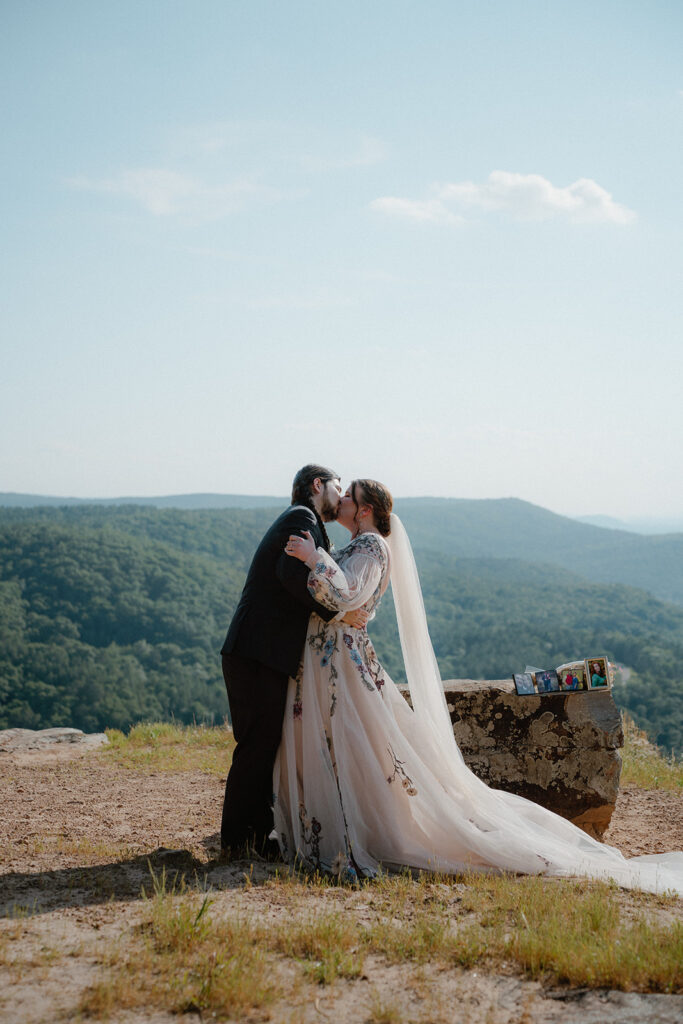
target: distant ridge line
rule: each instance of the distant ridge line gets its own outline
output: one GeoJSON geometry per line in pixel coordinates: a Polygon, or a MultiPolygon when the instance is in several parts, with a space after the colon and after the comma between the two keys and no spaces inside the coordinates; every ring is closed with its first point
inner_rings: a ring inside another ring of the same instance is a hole
{"type": "Polygon", "coordinates": [[[45,506],[54,506],[58,507],[88,505],[110,506],[135,505],[160,508],[201,509],[283,507],[289,503],[289,498],[281,496],[245,495],[206,493],[143,497],[129,496],[106,498],[86,498],[40,495],[15,492],[0,492],[0,507],[27,508],[45,506]]]}
{"type": "MultiPolygon", "coordinates": [[[[289,496],[236,494],[208,492],[143,497],[139,496],[126,496],[106,498],[43,495],[19,492],[0,492],[0,508],[20,508],[96,506],[138,506],[162,509],[197,510],[284,508],[289,504],[289,496]]],[[[396,510],[401,514],[415,508],[450,509],[476,506],[483,509],[495,506],[523,510],[528,514],[542,515],[579,526],[586,530],[594,530],[615,535],[666,536],[683,533],[683,519],[671,518],[649,518],[622,520],[603,515],[568,516],[513,496],[483,499],[447,497],[432,495],[395,498],[396,510]]]]}

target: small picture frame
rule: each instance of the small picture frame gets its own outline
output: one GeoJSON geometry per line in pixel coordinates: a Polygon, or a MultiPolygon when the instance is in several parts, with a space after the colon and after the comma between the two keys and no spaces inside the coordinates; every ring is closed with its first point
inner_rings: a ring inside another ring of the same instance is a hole
{"type": "Polygon", "coordinates": [[[531,673],[526,672],[524,673],[513,674],[513,680],[515,684],[517,695],[536,695],[536,691],[533,677],[531,673]]]}
{"type": "Polygon", "coordinates": [[[585,660],[585,668],[586,688],[590,691],[610,689],[611,683],[608,660],[606,656],[592,657],[585,660]]]}
{"type": "Polygon", "coordinates": [[[585,664],[582,663],[558,669],[559,682],[561,691],[566,692],[575,692],[585,690],[585,664]]]}
{"type": "Polygon", "coordinates": [[[553,670],[536,671],[536,685],[539,693],[558,692],[560,688],[557,672],[553,670]]]}

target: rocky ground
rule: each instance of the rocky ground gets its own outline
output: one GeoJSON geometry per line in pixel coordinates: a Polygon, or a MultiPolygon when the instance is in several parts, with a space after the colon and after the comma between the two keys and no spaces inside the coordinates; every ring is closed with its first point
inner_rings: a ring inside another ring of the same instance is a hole
{"type": "MultiPolygon", "coordinates": [[[[141,887],[149,881],[149,863],[203,877],[225,906],[245,907],[251,914],[276,913],[272,891],[260,885],[277,867],[263,863],[218,863],[218,825],[224,781],[198,772],[133,771],[106,765],[96,749],[84,749],[75,743],[62,743],[35,749],[18,747],[0,752],[0,856],[0,911],[0,1021],[13,1024],[74,1019],[80,996],[101,970],[102,949],[123,937],[141,915],[141,887]]],[[[517,976],[489,974],[476,970],[424,968],[421,973],[422,992],[404,985],[405,968],[368,960],[362,980],[340,983],[302,995],[297,1005],[271,1007],[269,1019],[285,1022],[379,1020],[371,1006],[390,994],[399,1005],[403,1021],[469,1021],[473,1024],[506,1024],[510,1022],[671,1022],[683,1020],[683,997],[598,991],[551,991],[517,976]]],[[[607,839],[629,856],[683,848],[683,799],[675,793],[628,788],[621,792],[607,839]]],[[[113,1015],[120,1022],[197,1020],[197,1014],[178,1015],[136,1011],[113,1015]]],[[[325,899],[345,899],[345,893],[332,891],[325,899]]]]}

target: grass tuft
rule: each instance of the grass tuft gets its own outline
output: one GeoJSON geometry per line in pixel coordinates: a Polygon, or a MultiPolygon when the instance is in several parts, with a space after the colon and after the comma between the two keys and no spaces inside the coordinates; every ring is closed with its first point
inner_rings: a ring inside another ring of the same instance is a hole
{"type": "MultiPolygon", "coordinates": [[[[130,770],[150,770],[174,772],[196,770],[212,775],[225,776],[235,746],[233,735],[229,727],[184,726],[171,723],[141,723],[131,727],[127,735],[116,729],[107,730],[109,744],[96,755],[105,761],[130,770]]],[[[625,740],[622,756],[621,784],[631,784],[647,789],[663,789],[677,791],[683,790],[683,761],[673,756],[666,757],[634,723],[626,712],[623,716],[625,740]]]]}
{"type": "Polygon", "coordinates": [[[198,771],[211,775],[226,776],[235,744],[232,732],[228,727],[182,726],[170,723],[141,723],[131,727],[127,735],[119,730],[111,729],[106,731],[109,742],[97,755],[105,761],[130,770],[149,770],[175,772],[188,771],[198,771]]]}
{"type": "Polygon", "coordinates": [[[400,1009],[394,1001],[384,1000],[378,992],[374,992],[370,1000],[369,1007],[369,1014],[366,1020],[366,1024],[404,1024],[405,1018],[400,1009]]]}
{"type": "Polygon", "coordinates": [[[319,984],[328,985],[338,978],[356,978],[362,974],[364,957],[362,932],[353,916],[334,911],[301,917],[286,921],[273,929],[265,938],[270,950],[303,961],[309,976],[319,984]]]}
{"type": "Polygon", "coordinates": [[[628,713],[623,713],[623,721],[625,742],[622,754],[622,770],[620,780],[621,785],[631,784],[643,789],[661,789],[679,792],[683,790],[683,760],[678,759],[672,754],[667,757],[650,741],[646,733],[637,727],[628,713]]]}
{"type": "Polygon", "coordinates": [[[248,918],[212,919],[210,911],[212,901],[207,894],[198,896],[185,888],[184,880],[170,882],[164,871],[157,875],[152,872],[153,896],[148,902],[147,918],[122,953],[122,946],[114,950],[107,963],[108,976],[88,989],[82,997],[78,1009],[86,1017],[107,1018],[115,1011],[154,1007],[176,1013],[197,1013],[218,1020],[241,1019],[271,1002],[279,993],[261,943],[261,931],[248,918]]]}

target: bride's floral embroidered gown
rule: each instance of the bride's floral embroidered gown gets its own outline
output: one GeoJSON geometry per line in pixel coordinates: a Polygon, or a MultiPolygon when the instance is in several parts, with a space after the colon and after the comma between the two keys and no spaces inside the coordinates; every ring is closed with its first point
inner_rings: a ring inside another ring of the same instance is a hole
{"type": "MultiPolygon", "coordinates": [[[[445,791],[430,763],[431,737],[422,733],[407,702],[379,662],[368,633],[334,620],[326,623],[313,614],[310,621],[302,661],[296,679],[290,679],[282,739],[274,771],[275,825],[284,857],[292,862],[296,857],[312,868],[335,874],[374,876],[380,868],[410,867],[449,871],[490,866],[467,841],[467,833],[477,831],[477,825],[458,812],[456,821],[444,811],[445,791]]],[[[389,581],[389,550],[383,539],[375,533],[362,533],[333,556],[318,548],[318,562],[309,575],[309,589],[319,603],[342,612],[363,606],[374,613],[389,581]]]]}
{"type": "MultiPolygon", "coordinates": [[[[617,850],[595,841],[565,819],[521,797],[489,788],[468,770],[454,746],[459,765],[448,764],[423,716],[415,714],[380,664],[366,630],[352,629],[337,619],[326,623],[312,614],[299,673],[289,683],[282,739],[274,770],[274,822],[283,856],[292,863],[296,858],[315,869],[347,877],[375,875],[379,869],[408,867],[452,873],[468,870],[606,878],[653,891],[677,890],[683,895],[683,853],[626,859],[617,850]]],[[[318,548],[318,561],[309,574],[308,588],[318,602],[341,613],[364,606],[374,612],[387,587],[390,570],[390,550],[382,537],[372,532],[360,534],[333,556],[318,548]]]]}
{"type": "MultiPolygon", "coordinates": [[[[391,834],[401,829],[398,808],[415,790],[401,762],[402,728],[409,729],[410,708],[379,663],[367,632],[334,620],[327,623],[312,614],[298,676],[290,680],[281,744],[275,767],[275,825],[284,857],[291,860],[297,856],[311,867],[336,874],[375,874],[391,846],[377,841],[387,828],[391,834]],[[392,740],[399,744],[399,751],[392,750],[392,740]]],[[[309,575],[309,589],[318,603],[342,612],[363,606],[374,613],[388,584],[389,554],[385,542],[375,533],[362,533],[333,556],[318,549],[318,562],[309,575]]]]}

